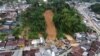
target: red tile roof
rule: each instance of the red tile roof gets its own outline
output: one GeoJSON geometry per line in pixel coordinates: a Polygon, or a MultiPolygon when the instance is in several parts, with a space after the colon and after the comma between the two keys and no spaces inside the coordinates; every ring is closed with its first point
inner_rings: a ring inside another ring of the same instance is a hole
{"type": "Polygon", "coordinates": [[[72,52],[73,56],[82,56],[83,52],[83,48],[82,50],[81,47],[73,47],[72,52]]]}
{"type": "Polygon", "coordinates": [[[100,46],[100,42],[96,41],[94,41],[91,45],[90,51],[92,51],[96,52],[100,46]]]}
{"type": "Polygon", "coordinates": [[[4,47],[5,46],[5,42],[1,42],[0,45],[0,47],[4,47]]]}
{"type": "Polygon", "coordinates": [[[17,41],[8,41],[6,44],[6,46],[16,46],[17,45],[17,41]]]}
{"type": "Polygon", "coordinates": [[[81,54],[73,53],[72,52],[72,56],[83,56],[81,54]]]}
{"type": "Polygon", "coordinates": [[[100,46],[100,42],[96,41],[94,41],[91,45],[89,52],[89,56],[93,56],[97,50],[98,50],[100,46]]]}
{"type": "Polygon", "coordinates": [[[12,56],[13,53],[11,52],[2,52],[4,53],[0,53],[0,56],[12,56]]]}
{"type": "Polygon", "coordinates": [[[18,43],[25,43],[25,39],[20,39],[19,38],[18,43]]]}
{"type": "Polygon", "coordinates": [[[91,51],[89,51],[88,54],[88,56],[94,56],[95,52],[91,51]]]}
{"type": "Polygon", "coordinates": [[[29,51],[23,51],[23,56],[35,56],[35,52],[38,50],[35,49],[33,49],[29,51]]]}

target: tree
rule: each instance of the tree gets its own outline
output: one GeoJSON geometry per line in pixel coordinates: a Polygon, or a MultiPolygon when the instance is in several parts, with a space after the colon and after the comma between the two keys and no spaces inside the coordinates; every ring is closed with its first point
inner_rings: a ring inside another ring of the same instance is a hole
{"type": "Polygon", "coordinates": [[[100,4],[96,3],[98,4],[91,5],[89,8],[94,12],[98,14],[100,14],[100,4]]]}
{"type": "Polygon", "coordinates": [[[17,27],[12,30],[12,34],[17,38],[19,38],[19,34],[20,35],[22,30],[21,27],[17,27]]]}
{"type": "Polygon", "coordinates": [[[29,29],[29,33],[26,34],[29,35],[29,38],[34,38],[38,37],[38,33],[43,32],[45,32],[46,24],[45,26],[45,21],[43,15],[42,15],[45,10],[45,9],[44,5],[40,6],[39,7],[37,3],[36,5],[34,4],[33,3],[32,7],[28,8],[25,12],[22,13],[20,17],[22,24],[22,25],[24,28],[28,27],[29,29]]]}
{"type": "Polygon", "coordinates": [[[3,4],[2,0],[1,2],[0,0],[0,6],[4,5],[3,4]]]}
{"type": "MultiPolygon", "coordinates": [[[[55,25],[58,30],[58,32],[61,32],[73,35],[74,33],[79,32],[86,31],[86,27],[83,23],[81,18],[77,12],[72,8],[69,7],[69,4],[68,6],[64,6],[64,8],[62,5],[62,9],[61,7],[59,12],[55,12],[54,21],[55,25]]],[[[57,7],[57,6],[56,5],[56,7],[57,7]]]]}
{"type": "MultiPolygon", "coordinates": [[[[72,35],[77,32],[82,32],[86,31],[86,26],[84,25],[80,16],[77,12],[78,11],[75,11],[72,7],[71,9],[69,5],[65,3],[65,0],[48,0],[50,1],[46,4],[44,3],[43,2],[41,6],[39,6],[39,2],[40,0],[35,1],[35,0],[33,1],[35,2],[33,2],[31,7],[26,10],[26,11],[22,13],[20,17],[22,24],[23,28],[28,27],[29,27],[29,33],[27,33],[32,40],[32,38],[36,38],[38,37],[38,33],[42,32],[43,33],[45,32],[46,26],[44,18],[45,17],[41,14],[43,14],[45,10],[49,9],[53,10],[54,14],[53,20],[55,25],[57,29],[58,35],[59,37],[63,37],[63,33],[71,34],[72,35]]],[[[32,1],[34,0],[30,0],[32,1]]],[[[45,33],[44,35],[46,35],[45,33]]]]}
{"type": "Polygon", "coordinates": [[[4,41],[5,40],[6,34],[4,33],[0,33],[0,40],[4,41]]]}

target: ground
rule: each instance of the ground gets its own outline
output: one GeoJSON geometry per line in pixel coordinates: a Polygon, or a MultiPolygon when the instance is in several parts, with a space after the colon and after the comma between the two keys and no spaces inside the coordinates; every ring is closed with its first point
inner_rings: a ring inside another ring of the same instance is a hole
{"type": "Polygon", "coordinates": [[[24,38],[28,39],[28,35],[29,31],[28,33],[29,29],[27,26],[26,29],[25,27],[21,33],[21,37],[24,38]]]}
{"type": "Polygon", "coordinates": [[[74,47],[75,47],[79,46],[79,42],[78,44],[75,39],[70,35],[64,34],[66,38],[67,40],[68,38],[68,42],[69,41],[71,46],[74,47]]]}
{"type": "Polygon", "coordinates": [[[56,38],[57,33],[56,30],[53,20],[53,16],[54,16],[53,12],[50,10],[46,10],[44,13],[44,15],[46,23],[46,31],[48,35],[47,36],[47,40],[49,41],[57,39],[56,38]]]}

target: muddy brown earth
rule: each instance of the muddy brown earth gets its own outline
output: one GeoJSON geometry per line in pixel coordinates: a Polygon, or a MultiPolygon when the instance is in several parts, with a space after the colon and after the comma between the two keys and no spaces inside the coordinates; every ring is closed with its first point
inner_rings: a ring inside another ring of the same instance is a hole
{"type": "Polygon", "coordinates": [[[46,31],[48,35],[47,36],[47,41],[52,41],[56,40],[56,36],[57,34],[55,26],[53,21],[53,17],[54,15],[52,11],[50,10],[46,10],[44,13],[45,20],[46,24],[46,31]]]}
{"type": "Polygon", "coordinates": [[[79,46],[79,42],[78,44],[77,41],[70,35],[64,34],[66,38],[70,43],[70,44],[72,47],[76,47],[79,46]]]}

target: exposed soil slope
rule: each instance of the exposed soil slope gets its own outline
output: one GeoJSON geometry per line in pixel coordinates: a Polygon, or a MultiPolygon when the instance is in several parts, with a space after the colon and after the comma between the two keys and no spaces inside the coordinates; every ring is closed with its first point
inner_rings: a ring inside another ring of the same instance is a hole
{"type": "Polygon", "coordinates": [[[53,17],[54,15],[52,11],[50,10],[46,10],[44,13],[44,15],[46,23],[46,31],[48,35],[47,38],[48,41],[54,41],[56,38],[57,33],[56,30],[55,26],[53,22],[53,17]]]}

